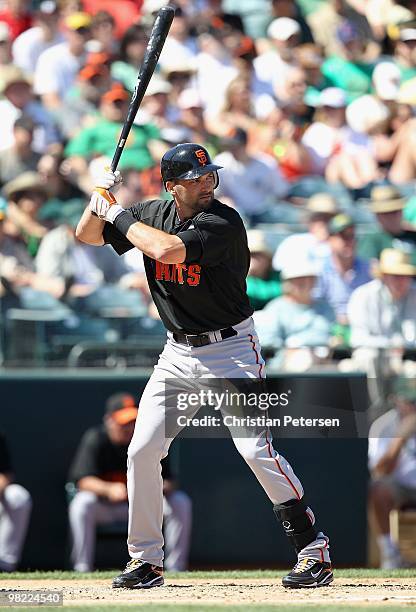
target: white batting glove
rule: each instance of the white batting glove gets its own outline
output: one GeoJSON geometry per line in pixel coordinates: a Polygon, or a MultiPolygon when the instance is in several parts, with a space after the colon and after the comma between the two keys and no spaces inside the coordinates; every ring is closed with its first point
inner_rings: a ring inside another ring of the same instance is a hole
{"type": "Polygon", "coordinates": [[[117,216],[126,210],[118,204],[113,194],[107,190],[99,188],[93,191],[90,201],[89,206],[91,212],[96,214],[101,219],[113,223],[117,216]]]}
{"type": "Polygon", "coordinates": [[[95,186],[102,189],[109,190],[116,188],[122,183],[123,179],[119,170],[114,171],[116,172],[112,172],[109,166],[104,166],[106,167],[100,169],[94,177],[94,182],[95,186]]]}

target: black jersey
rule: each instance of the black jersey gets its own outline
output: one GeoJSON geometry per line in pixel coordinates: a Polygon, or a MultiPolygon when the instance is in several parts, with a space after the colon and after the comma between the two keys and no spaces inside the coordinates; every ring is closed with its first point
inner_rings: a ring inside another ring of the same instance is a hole
{"type": "MultiPolygon", "coordinates": [[[[174,201],[153,200],[135,205],[128,209],[137,220],[165,232],[179,236],[186,246],[186,258],[183,264],[165,264],[144,255],[144,261],[147,278],[152,296],[165,327],[172,332],[179,331],[192,334],[218,330],[236,324],[249,317],[253,311],[246,293],[246,279],[250,260],[246,232],[241,218],[237,211],[214,199],[209,208],[182,222],[178,217],[174,201]]],[[[112,245],[118,254],[122,254],[134,246],[113,224],[106,222],[103,233],[104,241],[112,245]]]]}

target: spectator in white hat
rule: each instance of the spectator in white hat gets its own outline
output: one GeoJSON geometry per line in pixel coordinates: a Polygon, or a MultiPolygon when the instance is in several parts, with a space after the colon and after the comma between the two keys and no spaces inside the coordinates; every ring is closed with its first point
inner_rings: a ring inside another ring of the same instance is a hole
{"type": "Polygon", "coordinates": [[[327,193],[316,193],[308,199],[305,212],[308,231],[303,233],[292,234],[283,240],[277,248],[273,258],[273,267],[277,270],[281,270],[285,268],[293,261],[300,257],[303,261],[307,261],[315,266],[315,270],[319,272],[326,258],[329,256],[330,252],[328,241],[329,235],[328,225],[331,219],[340,211],[334,197],[327,193]]]}
{"type": "Polygon", "coordinates": [[[318,361],[320,352],[316,353],[314,349],[328,346],[334,317],[331,307],[325,302],[316,302],[313,297],[313,290],[316,280],[316,268],[309,263],[298,258],[293,261],[281,272],[283,295],[269,302],[262,311],[254,312],[254,318],[260,341],[263,347],[280,351],[269,365],[289,369],[293,367],[301,369],[306,369],[318,361]]]}
{"type": "Polygon", "coordinates": [[[289,68],[295,64],[294,51],[300,40],[301,29],[297,21],[288,17],[280,17],[272,22],[268,28],[267,35],[271,42],[271,49],[258,56],[254,61],[254,67],[258,80],[269,86],[271,95],[278,91],[281,82],[289,68]]]}
{"type": "Polygon", "coordinates": [[[302,139],[302,143],[310,153],[312,159],[313,169],[313,173],[324,174],[330,158],[340,152],[348,131],[346,124],[345,114],[347,103],[347,98],[345,93],[342,89],[330,87],[323,90],[320,95],[318,109],[316,115],[315,120],[305,132],[302,139]]]}

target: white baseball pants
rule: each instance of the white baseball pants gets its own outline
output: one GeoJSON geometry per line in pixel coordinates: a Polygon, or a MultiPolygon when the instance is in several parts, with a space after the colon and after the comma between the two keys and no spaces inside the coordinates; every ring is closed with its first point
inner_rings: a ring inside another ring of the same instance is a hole
{"type": "Polygon", "coordinates": [[[18,565],[25,539],[30,517],[32,506],[32,500],[28,491],[20,485],[16,484],[10,484],[5,489],[0,499],[0,570],[7,571],[13,571],[18,565]]]}
{"type": "MultiPolygon", "coordinates": [[[[172,438],[165,438],[166,383],[173,378],[191,379],[196,378],[224,378],[228,379],[249,378],[254,379],[264,377],[264,361],[261,355],[259,341],[251,318],[233,326],[238,331],[237,336],[197,348],[176,343],[168,332],[168,340],[141,398],[134,434],[128,450],[128,465],[127,480],[129,503],[128,548],[130,556],[159,566],[163,566],[163,541],[162,530],[163,508],[162,482],[160,461],[167,455],[172,438]]],[[[270,431],[261,431],[257,437],[233,437],[234,444],[255,475],[273,504],[282,503],[291,499],[300,499],[303,495],[302,485],[285,458],[273,449],[270,431]]],[[[328,560],[327,538],[321,537],[301,552],[320,560],[328,560]]],[[[187,416],[192,416],[198,411],[198,407],[192,412],[186,412],[187,416]]]]}

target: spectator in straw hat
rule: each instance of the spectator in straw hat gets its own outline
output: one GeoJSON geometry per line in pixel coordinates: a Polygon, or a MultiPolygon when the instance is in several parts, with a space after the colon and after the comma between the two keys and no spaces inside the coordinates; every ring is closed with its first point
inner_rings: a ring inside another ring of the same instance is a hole
{"type": "Polygon", "coordinates": [[[371,200],[370,209],[375,215],[379,226],[372,232],[363,236],[359,241],[358,250],[358,254],[365,259],[372,260],[377,260],[384,248],[395,248],[410,252],[415,251],[416,243],[416,232],[403,227],[403,211],[405,207],[405,200],[394,186],[390,185],[381,185],[373,188],[371,192],[371,200]]]}
{"type": "Polygon", "coordinates": [[[329,303],[335,312],[338,324],[347,325],[347,304],[352,293],[356,288],[370,281],[371,277],[368,262],[356,256],[356,244],[355,223],[349,215],[341,213],[337,215],[328,224],[329,236],[328,242],[330,250],[330,254],[324,261],[318,280],[316,297],[329,303]]]}
{"type": "Polygon", "coordinates": [[[298,257],[315,264],[317,271],[321,268],[323,260],[328,256],[330,252],[328,242],[329,233],[328,228],[329,221],[339,212],[340,212],[334,197],[326,193],[317,193],[308,199],[305,210],[308,229],[306,233],[300,233],[289,236],[282,241],[278,247],[273,257],[273,267],[277,270],[281,270],[298,257]]]}
{"type": "Polygon", "coordinates": [[[393,373],[400,373],[404,367],[402,359],[405,349],[416,349],[416,286],[412,283],[416,272],[416,266],[412,265],[409,255],[399,250],[388,248],[381,251],[377,278],[359,287],[352,293],[347,310],[351,331],[350,343],[353,348],[352,362],[356,368],[366,371],[368,375],[370,396],[375,401],[385,396],[385,384],[387,377],[393,373]]]}
{"type": "Polygon", "coordinates": [[[328,303],[314,300],[313,291],[317,276],[315,266],[309,262],[303,260],[298,256],[281,271],[283,295],[269,302],[262,311],[255,312],[254,317],[261,344],[266,347],[279,351],[279,355],[268,365],[285,368],[292,367],[306,369],[315,362],[317,356],[313,349],[317,347],[327,347],[330,337],[331,327],[334,321],[334,313],[328,303]]]}
{"type": "Polygon", "coordinates": [[[280,274],[272,269],[272,254],[266,242],[264,233],[260,230],[252,229],[247,232],[248,244],[250,255],[250,266],[247,278],[247,293],[254,310],[261,310],[271,300],[281,295],[281,285],[280,274]]]}
{"type": "Polygon", "coordinates": [[[11,65],[0,67],[0,93],[4,98],[0,100],[1,136],[0,149],[6,149],[13,145],[14,140],[13,129],[14,122],[23,113],[31,118],[36,126],[34,134],[33,149],[40,153],[60,149],[61,138],[53,118],[49,112],[34,97],[30,78],[17,66],[11,65]]]}

